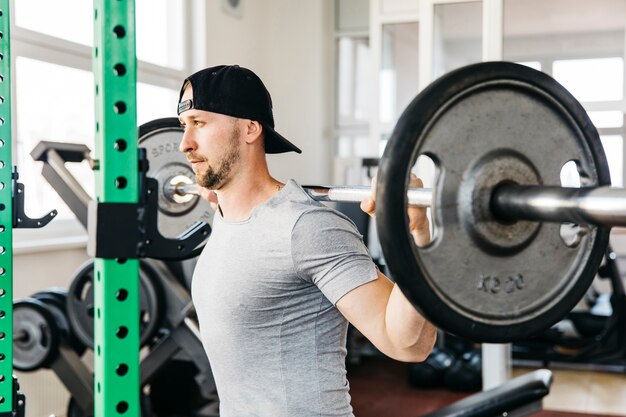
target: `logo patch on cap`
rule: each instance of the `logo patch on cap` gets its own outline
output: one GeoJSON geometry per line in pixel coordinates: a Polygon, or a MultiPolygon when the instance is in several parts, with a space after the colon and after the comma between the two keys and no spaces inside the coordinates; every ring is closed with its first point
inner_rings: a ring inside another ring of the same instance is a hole
{"type": "Polygon", "coordinates": [[[190,99],[183,101],[178,104],[178,114],[180,114],[183,112],[193,108],[193,101],[190,99]]]}

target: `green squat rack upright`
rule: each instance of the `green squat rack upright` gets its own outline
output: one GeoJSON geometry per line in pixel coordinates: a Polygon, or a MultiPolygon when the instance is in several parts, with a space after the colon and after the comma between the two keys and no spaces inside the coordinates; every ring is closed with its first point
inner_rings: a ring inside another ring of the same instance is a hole
{"type": "MultiPolygon", "coordinates": [[[[96,194],[98,203],[110,203],[114,206],[122,206],[126,203],[134,204],[138,202],[139,190],[136,107],[135,0],[94,0],[94,29],[93,68],[95,80],[96,136],[96,194]]],[[[95,328],[95,417],[128,416],[139,416],[139,259],[108,259],[96,258],[94,274],[95,328]]],[[[122,242],[126,236],[120,235],[118,239],[122,242]]]]}
{"type": "Polygon", "coordinates": [[[12,363],[13,357],[13,314],[12,304],[13,294],[12,231],[13,215],[12,192],[12,157],[11,100],[10,53],[10,23],[9,0],[0,0],[0,414],[11,413],[13,409],[12,363]]]}

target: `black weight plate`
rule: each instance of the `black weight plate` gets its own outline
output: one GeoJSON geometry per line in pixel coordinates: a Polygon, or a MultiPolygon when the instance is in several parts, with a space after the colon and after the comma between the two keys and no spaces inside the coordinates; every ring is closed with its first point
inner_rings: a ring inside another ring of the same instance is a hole
{"type": "Polygon", "coordinates": [[[46,290],[34,293],[31,297],[41,301],[49,306],[55,318],[56,323],[62,334],[65,342],[80,356],[85,352],[86,346],[78,339],[70,325],[67,315],[67,290],[58,288],[51,288],[46,290]]]}
{"type": "MultiPolygon", "coordinates": [[[[68,292],[67,305],[67,313],[72,330],[80,341],[93,350],[94,345],[94,326],[93,261],[89,260],[81,267],[75,275],[68,292]]],[[[157,272],[146,262],[140,261],[140,343],[142,347],[153,337],[161,322],[163,305],[161,291],[156,282],[155,276],[157,272]]]]}
{"type": "Polygon", "coordinates": [[[19,371],[30,372],[41,368],[50,366],[58,354],[60,332],[56,325],[55,318],[49,307],[42,302],[32,298],[16,299],[13,303],[13,367],[19,371]]]}
{"type": "MultiPolygon", "coordinates": [[[[468,202],[467,185],[478,181],[475,168],[482,161],[499,161],[503,156],[523,167],[529,184],[560,185],[560,170],[567,161],[576,160],[584,186],[602,186],[610,184],[608,167],[598,134],[581,105],[557,82],[545,74],[517,64],[501,62],[491,62],[471,65],[452,72],[435,81],[413,100],[399,119],[380,163],[377,187],[377,219],[378,231],[385,258],[395,279],[408,299],[433,323],[451,333],[479,342],[501,343],[524,339],[541,332],[565,316],[583,295],[592,281],[608,242],[609,230],[603,227],[588,227],[577,245],[568,246],[560,235],[560,225],[551,223],[530,224],[523,239],[511,246],[496,250],[487,245],[477,244],[476,229],[486,224],[505,230],[508,226],[489,219],[490,209],[483,209],[484,223],[468,220],[467,213],[475,215],[475,198],[468,202]],[[428,247],[417,248],[408,230],[406,195],[409,173],[421,153],[430,156],[439,170],[432,212],[436,233],[428,247]]],[[[518,239],[518,234],[504,234],[500,237],[518,239]]],[[[497,166],[507,175],[507,164],[497,166]]],[[[524,226],[524,222],[516,222],[515,227],[524,226]]],[[[500,175],[498,170],[489,175],[500,175]]]]}

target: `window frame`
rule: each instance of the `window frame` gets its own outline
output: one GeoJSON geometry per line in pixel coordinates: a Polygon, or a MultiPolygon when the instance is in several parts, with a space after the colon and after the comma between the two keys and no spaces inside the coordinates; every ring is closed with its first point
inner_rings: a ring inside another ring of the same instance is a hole
{"type": "MultiPolygon", "coordinates": [[[[183,56],[183,64],[181,70],[137,60],[137,82],[179,90],[181,80],[197,69],[206,66],[206,3],[202,0],[183,2],[182,40],[183,56]]],[[[93,72],[92,61],[92,47],[41,33],[15,25],[15,0],[11,0],[11,72],[17,79],[16,66],[17,58],[22,57],[86,71],[93,72]]],[[[55,250],[86,247],[87,232],[75,217],[70,219],[56,219],[41,229],[16,229],[14,236],[14,250],[16,254],[50,250],[55,250]]],[[[17,103],[19,99],[16,90],[16,82],[11,84],[12,133],[12,148],[14,165],[19,161],[18,148],[17,103]]],[[[56,207],[41,207],[42,213],[26,213],[33,217],[40,216],[56,207]]],[[[29,198],[29,184],[25,184],[26,190],[25,199],[29,198]]]]}

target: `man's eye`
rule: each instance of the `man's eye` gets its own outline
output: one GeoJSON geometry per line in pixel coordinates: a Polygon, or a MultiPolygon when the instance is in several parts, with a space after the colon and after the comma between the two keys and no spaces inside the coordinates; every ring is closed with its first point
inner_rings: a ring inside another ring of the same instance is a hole
{"type": "Polygon", "coordinates": [[[192,122],[194,123],[194,127],[199,127],[201,124],[201,122],[196,120],[197,121],[192,122]]]}

